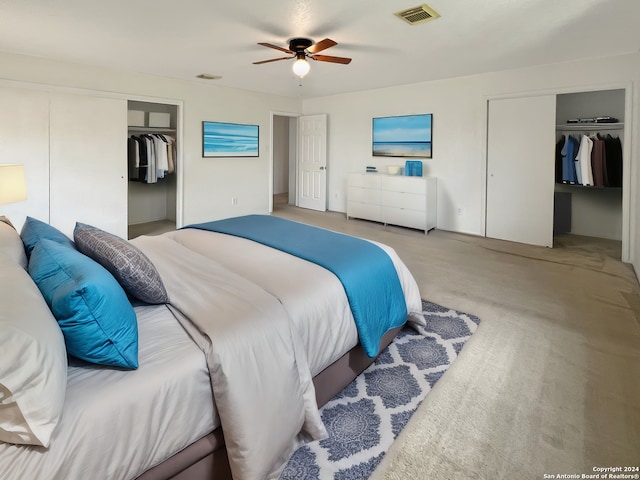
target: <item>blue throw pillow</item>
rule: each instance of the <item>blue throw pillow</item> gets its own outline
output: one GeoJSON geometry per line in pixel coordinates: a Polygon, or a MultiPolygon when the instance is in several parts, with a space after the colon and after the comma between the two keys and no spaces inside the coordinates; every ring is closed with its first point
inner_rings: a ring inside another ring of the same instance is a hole
{"type": "Polygon", "coordinates": [[[129,368],[138,368],[138,335],[136,315],[123,289],[109,272],[93,260],[74,249],[47,239],[42,239],[33,248],[28,267],[29,273],[37,285],[57,320],[63,333],[68,353],[73,356],[92,363],[129,368]]]}
{"type": "Polygon", "coordinates": [[[64,245],[76,248],[72,240],[56,228],[46,223],[31,217],[27,216],[20,235],[25,248],[25,250],[28,258],[36,244],[42,239],[48,239],[64,245]]]}

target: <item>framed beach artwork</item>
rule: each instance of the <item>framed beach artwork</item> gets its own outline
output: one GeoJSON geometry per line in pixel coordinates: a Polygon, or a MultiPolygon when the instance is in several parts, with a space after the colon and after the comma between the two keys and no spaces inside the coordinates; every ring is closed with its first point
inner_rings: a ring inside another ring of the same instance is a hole
{"type": "Polygon", "coordinates": [[[373,156],[407,157],[424,158],[432,158],[432,114],[419,114],[413,115],[396,116],[373,118],[372,131],[372,142],[373,156]]]}
{"type": "Polygon", "coordinates": [[[259,126],[255,125],[228,123],[221,122],[203,121],[203,157],[259,157],[259,126]]]}

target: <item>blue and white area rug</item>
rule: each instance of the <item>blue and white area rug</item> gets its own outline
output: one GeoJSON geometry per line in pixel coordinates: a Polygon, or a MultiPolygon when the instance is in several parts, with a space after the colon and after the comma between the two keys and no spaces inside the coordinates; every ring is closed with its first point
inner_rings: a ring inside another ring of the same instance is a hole
{"type": "Polygon", "coordinates": [[[397,337],[379,356],[374,363],[319,411],[329,434],[327,439],[307,444],[296,451],[282,473],[279,480],[361,480],[369,477],[421,402],[455,359],[480,322],[478,317],[446,308],[423,300],[423,310],[429,334],[425,337],[409,327],[403,328],[397,337]]]}

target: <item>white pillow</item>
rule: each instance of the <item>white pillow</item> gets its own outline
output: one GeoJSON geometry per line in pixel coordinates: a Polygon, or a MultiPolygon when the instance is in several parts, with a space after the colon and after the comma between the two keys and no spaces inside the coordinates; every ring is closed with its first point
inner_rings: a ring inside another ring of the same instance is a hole
{"type": "Polygon", "coordinates": [[[54,317],[35,283],[18,261],[0,249],[0,350],[2,357],[0,363],[0,441],[15,444],[37,445],[47,447],[62,411],[66,389],[67,375],[67,358],[63,335],[54,317]]]}

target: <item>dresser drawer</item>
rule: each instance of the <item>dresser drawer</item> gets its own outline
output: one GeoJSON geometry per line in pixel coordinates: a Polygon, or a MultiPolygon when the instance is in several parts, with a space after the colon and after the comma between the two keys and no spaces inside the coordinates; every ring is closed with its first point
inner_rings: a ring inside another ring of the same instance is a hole
{"type": "Polygon", "coordinates": [[[381,179],[380,189],[405,193],[412,193],[422,195],[426,195],[426,180],[422,177],[392,176],[383,176],[381,179]]]}
{"type": "Polygon", "coordinates": [[[347,204],[347,218],[357,218],[381,222],[381,208],[379,204],[376,205],[364,203],[348,201],[347,204]]]}
{"type": "Polygon", "coordinates": [[[381,180],[381,175],[374,173],[353,173],[348,175],[348,185],[351,186],[379,189],[381,180]]]}
{"type": "Polygon", "coordinates": [[[402,226],[422,230],[426,230],[426,215],[424,211],[422,212],[414,210],[391,207],[384,206],[381,211],[383,223],[402,226]]]}
{"type": "Polygon", "coordinates": [[[425,212],[426,210],[426,196],[418,194],[383,190],[381,193],[381,205],[384,206],[402,208],[425,212]]]}
{"type": "Polygon", "coordinates": [[[347,201],[352,201],[356,202],[367,203],[380,204],[381,193],[379,189],[363,188],[364,187],[353,186],[349,185],[347,191],[347,201]]]}

